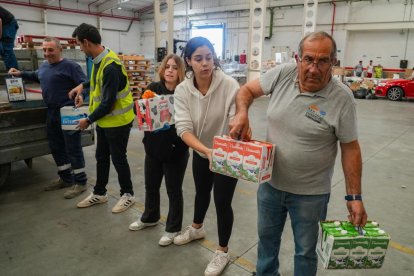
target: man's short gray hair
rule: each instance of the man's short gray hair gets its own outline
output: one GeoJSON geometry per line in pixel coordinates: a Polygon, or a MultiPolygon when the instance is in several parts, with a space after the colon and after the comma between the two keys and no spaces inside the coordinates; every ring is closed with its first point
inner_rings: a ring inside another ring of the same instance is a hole
{"type": "Polygon", "coordinates": [[[318,31],[320,32],[313,32],[303,37],[299,44],[299,47],[298,54],[301,59],[302,57],[304,43],[306,40],[310,40],[310,41],[319,39],[328,38],[332,43],[331,59],[333,59],[337,57],[337,48],[335,40],[332,37],[332,36],[327,33],[323,31],[318,31]]]}
{"type": "Polygon", "coordinates": [[[62,44],[61,46],[60,40],[54,37],[46,37],[45,39],[44,37],[44,42],[54,42],[57,48],[62,49],[62,44]]]}

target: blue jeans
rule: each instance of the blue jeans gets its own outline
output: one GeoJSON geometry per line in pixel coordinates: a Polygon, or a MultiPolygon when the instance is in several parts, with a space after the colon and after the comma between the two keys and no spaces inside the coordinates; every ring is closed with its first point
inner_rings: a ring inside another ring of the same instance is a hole
{"type": "Polygon", "coordinates": [[[81,144],[81,135],[80,131],[72,131],[62,130],[60,118],[60,110],[56,109],[48,108],[47,113],[48,114],[46,123],[47,134],[52,155],[58,168],[58,174],[61,179],[67,183],[71,183],[75,182],[81,185],[85,185],[87,181],[87,177],[85,171],[85,164],[83,152],[81,144]]]}
{"type": "Polygon", "coordinates": [[[281,191],[273,187],[268,183],[264,183],[259,186],[257,195],[258,209],[258,233],[259,237],[258,250],[258,259],[256,268],[258,276],[269,275],[279,275],[279,261],[278,257],[281,243],[281,238],[288,212],[289,214],[294,236],[295,247],[294,266],[294,276],[307,276],[316,275],[317,267],[317,256],[315,251],[316,247],[319,228],[318,221],[326,219],[327,208],[329,200],[330,194],[316,195],[299,195],[281,191]]]}
{"type": "Polygon", "coordinates": [[[2,34],[0,46],[0,55],[2,56],[7,72],[10,68],[14,68],[18,69],[18,66],[16,57],[13,50],[14,46],[14,42],[16,35],[18,27],[17,21],[14,18],[12,21],[2,27],[2,34]]]}

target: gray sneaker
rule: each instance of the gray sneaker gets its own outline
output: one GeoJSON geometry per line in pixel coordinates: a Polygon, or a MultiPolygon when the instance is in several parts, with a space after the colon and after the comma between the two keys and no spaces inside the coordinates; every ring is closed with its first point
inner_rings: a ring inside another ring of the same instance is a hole
{"type": "Polygon", "coordinates": [[[64,198],[69,199],[71,199],[75,197],[80,195],[81,194],[85,191],[87,190],[86,184],[82,185],[78,184],[76,184],[74,185],[64,193],[64,198]]]}
{"type": "Polygon", "coordinates": [[[52,181],[51,185],[45,187],[44,190],[45,191],[52,191],[69,187],[73,185],[73,183],[69,183],[64,181],[60,178],[59,179],[52,181]]]}

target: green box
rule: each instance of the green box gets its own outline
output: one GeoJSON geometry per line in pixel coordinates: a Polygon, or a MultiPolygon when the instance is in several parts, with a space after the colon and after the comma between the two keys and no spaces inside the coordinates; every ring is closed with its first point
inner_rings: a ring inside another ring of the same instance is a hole
{"type": "Polygon", "coordinates": [[[321,223],[321,230],[319,236],[319,240],[316,251],[321,261],[324,268],[331,269],[343,269],[347,267],[352,239],[352,236],[347,233],[349,232],[339,227],[323,227],[321,223]]]}
{"type": "Polygon", "coordinates": [[[385,231],[378,228],[374,228],[370,229],[367,228],[367,235],[370,240],[370,244],[365,265],[366,268],[378,268],[382,267],[388,246],[390,241],[390,237],[385,231]]]}

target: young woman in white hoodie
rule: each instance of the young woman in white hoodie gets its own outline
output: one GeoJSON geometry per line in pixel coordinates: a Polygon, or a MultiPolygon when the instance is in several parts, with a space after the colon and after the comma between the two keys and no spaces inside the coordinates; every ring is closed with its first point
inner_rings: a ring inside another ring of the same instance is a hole
{"type": "Polygon", "coordinates": [[[203,37],[196,37],[189,40],[183,53],[186,66],[186,79],[175,88],[175,117],[177,133],[186,144],[194,150],[192,163],[193,175],[196,191],[194,216],[192,224],[186,227],[174,240],[175,245],[182,245],[198,239],[204,238],[206,234],[203,223],[210,203],[212,189],[216,208],[219,241],[219,245],[212,260],[208,265],[205,271],[206,276],[219,275],[229,262],[228,243],[231,235],[233,223],[233,212],[231,204],[235,188],[237,183],[237,179],[214,173],[210,169],[213,139],[214,135],[223,135],[228,133],[228,123],[235,113],[235,97],[239,87],[237,81],[223,73],[221,69],[213,47],[210,41],[203,37]]]}

